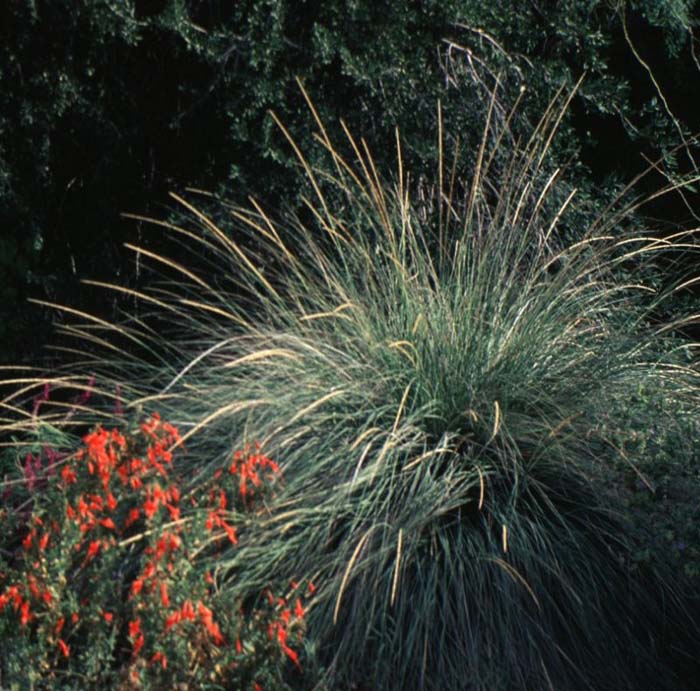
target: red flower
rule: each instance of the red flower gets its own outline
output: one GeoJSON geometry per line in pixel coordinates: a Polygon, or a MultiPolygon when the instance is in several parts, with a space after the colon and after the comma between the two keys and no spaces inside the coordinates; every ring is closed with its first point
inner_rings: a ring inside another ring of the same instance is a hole
{"type": "Polygon", "coordinates": [[[181,616],[183,619],[187,619],[193,622],[195,618],[195,614],[193,606],[190,600],[186,600],[181,609],[181,616]]]}
{"type": "Polygon", "coordinates": [[[169,598],[167,590],[167,585],[165,581],[163,581],[160,588],[161,600],[164,607],[168,607],[170,604],[169,598]]]}
{"type": "Polygon", "coordinates": [[[102,484],[106,487],[109,481],[110,474],[115,464],[116,458],[113,447],[107,448],[109,441],[109,434],[98,426],[94,432],[85,436],[83,440],[87,446],[89,455],[88,468],[91,475],[97,472],[100,477],[102,484]]]}
{"type": "Polygon", "coordinates": [[[156,411],[151,417],[151,419],[141,424],[141,429],[144,434],[152,438],[156,437],[154,433],[158,427],[160,422],[160,416],[156,411]]]}
{"type": "Polygon", "coordinates": [[[216,645],[224,645],[225,640],[217,624],[212,622],[206,624],[208,630],[213,640],[216,645]]]}
{"type": "Polygon", "coordinates": [[[132,524],[138,520],[140,516],[140,511],[136,508],[132,508],[129,513],[124,525],[125,528],[128,528],[132,524]]]}
{"type": "Polygon", "coordinates": [[[175,441],[180,441],[181,437],[180,437],[178,429],[169,423],[165,422],[164,421],[163,426],[164,431],[175,441]]]}
{"type": "Polygon", "coordinates": [[[171,614],[167,618],[165,622],[165,631],[167,631],[173,626],[181,621],[182,616],[180,611],[176,611],[171,614]]]}
{"type": "Polygon", "coordinates": [[[61,477],[63,481],[66,485],[73,484],[77,483],[77,477],[75,472],[69,465],[64,465],[61,471],[61,477]]]}
{"type": "Polygon", "coordinates": [[[156,468],[156,469],[162,476],[167,477],[167,472],[163,466],[163,465],[159,463],[155,454],[152,447],[149,447],[147,453],[152,466],[156,468]]]}
{"type": "Polygon", "coordinates": [[[211,531],[213,529],[214,525],[218,525],[218,521],[220,521],[219,517],[214,512],[210,512],[206,521],[205,525],[207,529],[211,531]]]}
{"type": "Polygon", "coordinates": [[[16,610],[22,604],[22,598],[18,586],[14,585],[9,587],[7,591],[7,595],[13,600],[13,605],[16,610]]]}
{"type": "Polygon", "coordinates": [[[30,575],[28,579],[29,583],[29,588],[33,597],[36,598],[40,598],[40,591],[36,583],[36,580],[34,576],[30,575]]]}
{"type": "Polygon", "coordinates": [[[94,557],[98,554],[100,547],[100,542],[96,540],[91,542],[88,548],[87,557],[89,559],[94,557]]]}
{"type": "Polygon", "coordinates": [[[76,508],[78,513],[82,517],[87,517],[90,513],[88,505],[81,494],[76,508]]]}
{"type": "Polygon", "coordinates": [[[302,671],[301,665],[299,664],[298,657],[297,653],[285,644],[281,644],[281,648],[285,653],[292,661],[299,670],[302,671]]]}
{"type": "Polygon", "coordinates": [[[152,518],[157,511],[158,507],[158,502],[154,500],[151,496],[148,496],[143,506],[143,511],[147,518],[152,518]]]}
{"type": "Polygon", "coordinates": [[[31,548],[33,536],[35,535],[35,530],[31,530],[25,537],[22,542],[23,547],[25,551],[27,551],[31,548]]]}
{"type": "Polygon", "coordinates": [[[29,601],[24,601],[20,608],[20,624],[25,625],[31,620],[32,616],[29,610],[30,605],[29,601]]]}
{"type": "Polygon", "coordinates": [[[109,612],[102,610],[102,615],[106,622],[111,623],[113,620],[113,614],[109,612]]]}
{"type": "Polygon", "coordinates": [[[128,624],[129,632],[129,637],[134,640],[141,632],[141,621],[139,617],[134,620],[130,620],[128,624]]]}
{"type": "Polygon", "coordinates": [[[223,521],[221,521],[221,526],[226,532],[228,537],[232,544],[237,544],[238,540],[236,535],[235,528],[229,525],[223,521]]]}
{"type": "Polygon", "coordinates": [[[128,480],[128,476],[129,470],[128,463],[122,463],[117,467],[117,471],[123,484],[127,484],[128,480]]]}
{"type": "Polygon", "coordinates": [[[57,644],[60,649],[60,650],[65,657],[69,657],[70,653],[70,649],[68,645],[61,639],[58,639],[57,644]]]}
{"type": "Polygon", "coordinates": [[[287,632],[285,627],[281,623],[277,622],[270,625],[268,629],[268,635],[271,639],[276,631],[278,644],[283,651],[301,671],[301,667],[298,660],[298,656],[296,652],[288,646],[286,642],[287,638],[287,632]]]}
{"type": "Polygon", "coordinates": [[[158,651],[153,655],[151,659],[151,663],[156,663],[160,661],[163,669],[167,669],[167,658],[163,652],[158,651]]]}
{"type": "Polygon", "coordinates": [[[163,557],[167,549],[168,545],[167,537],[167,533],[159,538],[156,545],[155,554],[155,560],[158,561],[163,557]]]}
{"type": "Polygon", "coordinates": [[[119,430],[113,429],[111,434],[111,438],[112,442],[119,446],[123,451],[126,447],[126,440],[122,434],[117,431],[119,430]]]}
{"type": "Polygon", "coordinates": [[[200,601],[198,604],[198,611],[205,627],[214,640],[215,644],[220,645],[224,642],[224,639],[218,625],[213,620],[213,612],[200,601]]]}
{"type": "Polygon", "coordinates": [[[211,620],[213,616],[211,609],[209,608],[200,601],[198,601],[198,606],[197,608],[200,615],[203,619],[207,619],[211,620]]]}
{"type": "Polygon", "coordinates": [[[0,613],[11,599],[15,610],[18,609],[22,601],[18,586],[14,585],[7,588],[6,592],[0,596],[0,613]]]}

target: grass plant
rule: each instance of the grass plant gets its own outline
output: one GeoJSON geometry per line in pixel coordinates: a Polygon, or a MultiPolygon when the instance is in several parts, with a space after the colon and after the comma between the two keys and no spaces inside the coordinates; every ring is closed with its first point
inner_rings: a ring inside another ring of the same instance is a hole
{"type": "Polygon", "coordinates": [[[8,434],[35,428],[38,419],[65,429],[115,415],[115,401],[128,413],[152,406],[180,429],[191,485],[256,437],[265,453],[279,460],[285,481],[270,511],[221,556],[217,566],[231,594],[261,592],[271,580],[305,578],[319,584],[306,621],[329,689],[610,689],[679,688],[664,656],[674,628],[692,625],[662,573],[632,569],[633,545],[615,486],[621,463],[644,482],[644,473],[616,442],[629,424],[625,405],[641,391],[665,404],[652,412],[640,406],[634,428],[643,431],[698,416],[698,373],[691,351],[673,335],[685,322],[658,323],[659,306],[690,279],[662,289],[650,284],[646,267],[664,253],[694,250],[691,233],[661,239],[634,224],[639,201],[627,195],[577,231],[566,225],[578,202],[547,154],[570,95],[560,94],[527,139],[514,139],[509,124],[518,112],[504,110],[493,94],[471,181],[454,180],[459,143],[447,137],[438,115],[439,158],[434,184],[404,171],[399,134],[396,138],[397,171],[392,178],[381,176],[363,139],[332,144],[309,101],[328,166],[313,171],[283,126],[311,193],[301,211],[274,218],[252,200],[249,208],[229,207],[226,228],[177,195],[188,219],[179,225],[152,221],[177,243],[176,259],[134,246],[140,261],[151,264],[154,280],[146,290],[98,284],[134,297],[141,309],[116,325],[77,312],[63,333],[78,340],[67,349],[72,365],[52,376],[8,377],[14,388],[3,400],[8,434]],[[43,401],[39,414],[22,413],[20,398],[49,382],[54,389],[80,390],[86,373],[94,373],[91,403],[43,401]],[[183,261],[183,247],[192,249],[191,262],[183,261]]]}

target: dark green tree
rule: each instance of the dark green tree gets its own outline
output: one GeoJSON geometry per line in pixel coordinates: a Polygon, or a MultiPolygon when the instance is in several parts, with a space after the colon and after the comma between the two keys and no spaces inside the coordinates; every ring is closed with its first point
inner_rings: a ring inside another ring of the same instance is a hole
{"type": "MultiPolygon", "coordinates": [[[[122,0],[17,0],[0,7],[0,270],[0,360],[28,357],[45,338],[45,312],[26,303],[27,296],[105,309],[100,297],[79,293],[78,276],[109,278],[125,269],[124,241],[138,239],[139,226],[119,218],[122,212],[161,213],[169,190],[195,186],[235,200],[251,192],[272,203],[295,202],[288,172],[295,160],[268,112],[273,109],[308,152],[310,117],[294,78],[301,77],[331,133],[342,136],[339,117],[371,143],[380,164],[394,164],[394,126],[399,125],[411,167],[419,172],[436,148],[435,113],[438,98],[465,151],[475,144],[481,114],[469,92],[500,84],[513,101],[526,85],[520,117],[536,119],[559,87],[570,89],[584,72],[586,76],[562,125],[559,156],[578,165],[583,187],[629,178],[645,164],[638,151],[652,158],[689,138],[700,117],[698,101],[687,97],[698,80],[697,31],[700,9],[696,0],[624,0],[615,4],[599,0],[528,1],[423,0],[419,2],[301,2],[286,0],[122,0]]],[[[681,221],[697,207],[697,199],[684,206],[676,202],[659,212],[681,221]]],[[[694,163],[677,155],[670,172],[686,172],[694,163]]]]}

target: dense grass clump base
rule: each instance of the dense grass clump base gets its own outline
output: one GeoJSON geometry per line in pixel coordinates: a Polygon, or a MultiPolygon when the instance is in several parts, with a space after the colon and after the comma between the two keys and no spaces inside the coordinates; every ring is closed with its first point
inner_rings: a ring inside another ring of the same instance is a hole
{"type": "MultiPolygon", "coordinates": [[[[390,182],[379,177],[365,143],[348,136],[343,157],[319,123],[318,143],[327,150],[328,168],[312,171],[298,152],[311,196],[303,212],[273,221],[260,206],[229,209],[236,233],[226,232],[189,202],[178,198],[195,223],[164,226],[176,242],[196,248],[191,265],[136,248],[161,274],[146,292],[128,291],[145,310],[115,326],[90,319],[67,330],[78,339],[82,371],[94,372],[104,400],[118,396],[128,411],[154,405],[181,430],[191,484],[254,437],[280,463],[286,483],[215,565],[223,583],[236,595],[262,591],[271,580],[306,578],[318,585],[307,615],[309,647],[323,673],[318,686],[336,689],[678,689],[681,682],[668,663],[674,629],[693,630],[673,585],[658,568],[634,568],[635,545],[616,486],[622,466],[645,478],[619,441],[626,434],[626,404],[641,388],[663,399],[667,424],[698,416],[698,370],[685,344],[670,337],[679,324],[657,324],[653,318],[668,293],[645,281],[659,253],[693,249],[687,234],[662,241],[634,226],[635,202],[592,215],[550,165],[547,154],[561,113],[555,103],[525,142],[511,137],[511,118],[493,97],[471,180],[461,184],[450,175],[458,147],[439,127],[441,158],[435,185],[414,185],[404,169],[397,135],[397,174],[390,182]],[[570,227],[570,218],[587,218],[586,227],[570,227]]],[[[651,420],[641,407],[636,422],[641,435],[651,420]]]]}

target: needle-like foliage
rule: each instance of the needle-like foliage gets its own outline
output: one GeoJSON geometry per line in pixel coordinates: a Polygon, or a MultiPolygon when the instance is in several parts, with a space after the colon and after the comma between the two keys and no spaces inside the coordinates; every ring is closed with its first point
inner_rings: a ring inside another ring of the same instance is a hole
{"type": "MultiPolygon", "coordinates": [[[[327,150],[328,167],[313,171],[296,150],[311,194],[303,211],[274,219],[253,201],[249,209],[229,208],[231,229],[215,223],[188,200],[176,196],[193,222],[177,226],[157,222],[181,245],[195,248],[191,265],[138,247],[133,249],[163,275],[145,292],[122,288],[141,303],[140,313],[114,326],[89,317],[63,331],[79,338],[70,372],[95,372],[94,397],[120,398],[126,406],[155,409],[181,429],[192,478],[254,438],[282,464],[286,484],[265,516],[215,565],[231,589],[259,593],[270,578],[307,576],[319,586],[308,624],[329,689],[604,689],[677,688],[661,657],[667,627],[681,625],[671,589],[653,574],[633,576],[629,563],[632,548],[616,498],[613,467],[636,461],[614,445],[616,418],[641,387],[665,399],[669,418],[698,413],[698,369],[682,362],[671,332],[681,324],[660,324],[653,318],[666,295],[640,280],[621,280],[664,252],[692,248],[688,234],[662,240],[633,227],[634,201],[609,209],[575,232],[566,224],[578,200],[547,158],[566,99],[553,103],[527,141],[513,138],[509,124],[518,113],[503,111],[494,94],[471,181],[454,180],[456,149],[438,121],[441,157],[433,186],[413,180],[403,166],[397,132],[397,172],[388,178],[375,169],[367,144],[352,137],[336,147],[317,118],[318,144],[327,150]]],[[[5,399],[6,429],[32,426],[36,418],[21,418],[17,392],[5,399]]],[[[66,416],[58,403],[44,402],[44,417],[56,425],[66,416]]],[[[111,413],[87,406],[72,417],[84,423],[111,413]]],[[[23,392],[46,379],[15,376],[23,392]]],[[[79,386],[76,379],[59,374],[51,385],[79,386]]]]}

